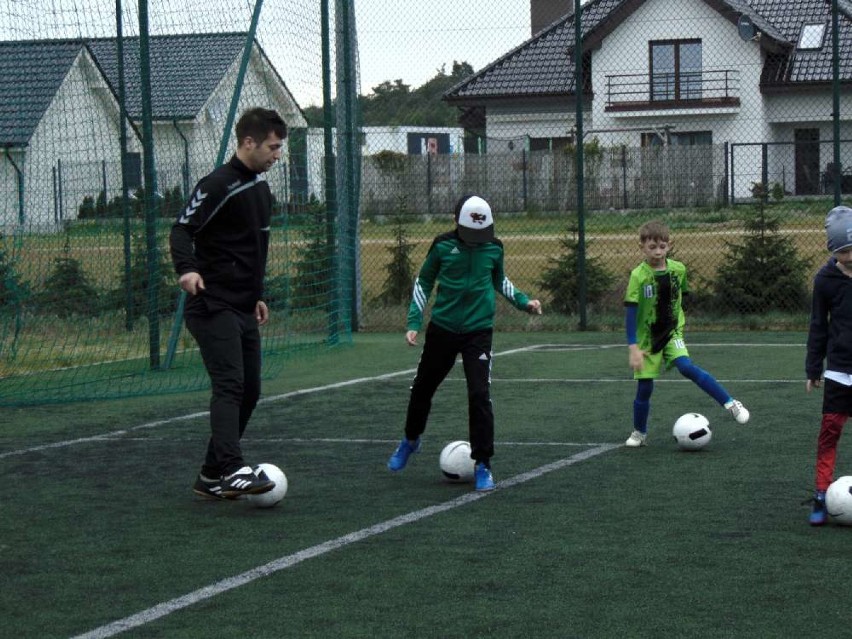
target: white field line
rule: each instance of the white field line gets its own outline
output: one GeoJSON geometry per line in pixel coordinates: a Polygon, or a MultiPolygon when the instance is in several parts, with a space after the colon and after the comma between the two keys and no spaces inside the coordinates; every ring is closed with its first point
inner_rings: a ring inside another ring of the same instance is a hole
{"type": "MultiPolygon", "coordinates": [[[[528,351],[540,351],[555,352],[596,349],[601,350],[616,348],[626,348],[626,343],[618,343],[620,344],[590,345],[552,344],[539,344],[528,347],[528,351]]],[[[805,348],[806,344],[768,343],[702,343],[690,342],[687,348],[724,347],[751,347],[758,348],[767,347],[772,348],[776,347],[787,348],[805,348]]]]}
{"type": "MultiPolygon", "coordinates": [[[[97,435],[35,446],[0,453],[0,460],[10,457],[81,444],[110,440],[136,431],[154,428],[171,423],[209,416],[209,410],[190,414],[163,419],[97,435]]],[[[276,402],[294,397],[322,392],[375,381],[379,381],[407,375],[413,375],[417,369],[408,369],[370,377],[357,378],[336,383],[294,391],[264,398],[257,403],[262,404],[276,402]]],[[[530,350],[533,347],[523,347],[495,353],[494,357],[513,354],[530,350]]]]}
{"type": "MultiPolygon", "coordinates": [[[[58,448],[113,439],[140,430],[150,429],[176,422],[205,417],[209,415],[209,410],[146,423],[128,428],[92,436],[13,450],[0,453],[0,459],[58,448]]],[[[408,369],[376,376],[357,378],[337,383],[294,391],[260,399],[259,404],[276,402],[298,396],[333,390],[359,384],[415,374],[416,369],[408,369]]],[[[545,350],[549,352],[599,350],[625,347],[623,344],[591,345],[547,344],[537,344],[494,353],[494,357],[509,355],[524,352],[539,352],[545,350]]],[[[549,379],[509,380],[492,379],[492,382],[523,383],[595,383],[634,382],[630,377],[623,379],[549,379]]],[[[791,347],[804,348],[803,344],[718,343],[690,344],[690,348],[709,347],[791,347]]],[[[723,383],[800,383],[802,380],[717,380],[723,383]]],[[[689,380],[671,379],[673,380],[656,380],[661,383],[685,383],[689,380]]],[[[454,377],[447,380],[453,381],[454,377]]]]}
{"type": "MultiPolygon", "coordinates": [[[[496,379],[492,378],[492,383],[522,384],[529,383],[585,384],[596,383],[629,383],[633,384],[637,381],[630,376],[623,379],[601,378],[528,378],[524,379],[514,378],[496,379]]],[[[803,383],[807,380],[803,378],[798,380],[788,379],[716,379],[721,383],[756,384],[770,383],[795,384],[803,383]]],[[[677,379],[654,379],[655,384],[682,383],[694,383],[688,379],[675,378],[677,379]]],[[[446,381],[465,381],[461,378],[449,379],[446,381]]]]}
{"type": "Polygon", "coordinates": [[[247,571],[212,584],[171,600],[160,603],[148,609],[76,636],[71,639],[105,639],[125,631],[145,625],[172,613],[206,600],[308,560],[386,532],[474,502],[501,491],[620,447],[614,444],[604,444],[496,483],[496,490],[492,492],[470,492],[448,501],[408,513],[293,553],[247,571]]]}
{"type": "MultiPolygon", "coordinates": [[[[341,444],[391,445],[399,444],[399,439],[334,438],[276,438],[262,437],[262,438],[243,439],[252,443],[299,444],[311,445],[316,444],[341,444]]],[[[500,440],[498,443],[500,447],[594,447],[608,445],[604,442],[570,442],[548,441],[535,441],[525,442],[500,440]]],[[[129,442],[174,441],[194,441],[198,439],[163,437],[122,437],[122,441],[129,442]]],[[[104,436],[105,440],[111,438],[104,436]]]]}

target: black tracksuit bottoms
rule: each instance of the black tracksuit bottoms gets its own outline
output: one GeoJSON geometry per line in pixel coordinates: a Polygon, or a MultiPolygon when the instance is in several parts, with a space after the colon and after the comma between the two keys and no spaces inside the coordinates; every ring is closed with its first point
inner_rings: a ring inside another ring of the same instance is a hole
{"type": "Polygon", "coordinates": [[[494,419],[490,391],[490,378],[493,329],[489,329],[467,333],[452,333],[430,322],[427,328],[423,349],[413,383],[407,413],[405,431],[407,439],[414,441],[424,432],[435,392],[454,365],[457,355],[461,354],[467,386],[469,423],[469,438],[472,450],[471,457],[478,462],[488,463],[494,452],[494,419]]]}
{"type": "Polygon", "coordinates": [[[254,313],[247,313],[231,309],[224,309],[206,313],[196,312],[186,315],[186,326],[197,342],[211,382],[210,421],[211,433],[201,473],[211,478],[227,475],[246,465],[242,457],[240,440],[260,396],[261,374],[261,343],[257,320],[254,313]]]}

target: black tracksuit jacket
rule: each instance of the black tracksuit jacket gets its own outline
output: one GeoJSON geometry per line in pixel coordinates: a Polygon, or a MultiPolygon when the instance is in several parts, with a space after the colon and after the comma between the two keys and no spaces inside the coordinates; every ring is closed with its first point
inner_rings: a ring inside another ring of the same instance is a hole
{"type": "Polygon", "coordinates": [[[263,282],[268,254],[272,198],[270,189],[263,175],[252,171],[234,156],[229,162],[219,167],[202,179],[196,186],[191,197],[171,229],[170,246],[174,266],[179,276],[189,272],[199,272],[204,281],[205,290],[190,299],[187,310],[190,314],[195,304],[205,304],[208,311],[229,307],[245,312],[252,312],[263,295],[263,282]]]}
{"type": "Polygon", "coordinates": [[[825,359],[825,370],[852,374],[852,279],[837,269],[836,260],[833,256],[818,272],[814,280],[812,310],[808,338],[805,370],[808,380],[819,380],[823,373],[823,363],[825,359]]]}

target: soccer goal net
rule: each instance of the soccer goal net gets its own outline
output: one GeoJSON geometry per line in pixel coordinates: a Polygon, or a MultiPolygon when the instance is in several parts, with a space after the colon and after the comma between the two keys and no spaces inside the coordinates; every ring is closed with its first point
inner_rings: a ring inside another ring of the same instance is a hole
{"type": "Polygon", "coordinates": [[[167,249],[170,229],[198,180],[231,157],[236,147],[234,123],[244,109],[258,106],[277,110],[290,130],[280,161],[264,174],[275,199],[265,289],[272,320],[263,330],[265,375],[275,375],[288,357],[350,341],[354,258],[353,219],[357,219],[357,160],[352,142],[358,114],[352,98],[358,91],[357,44],[351,3],[267,0],[167,1],[71,0],[60,3],[35,0],[0,6],[0,405],[138,395],[203,388],[208,382],[197,350],[182,321],[184,302],[167,249]]]}

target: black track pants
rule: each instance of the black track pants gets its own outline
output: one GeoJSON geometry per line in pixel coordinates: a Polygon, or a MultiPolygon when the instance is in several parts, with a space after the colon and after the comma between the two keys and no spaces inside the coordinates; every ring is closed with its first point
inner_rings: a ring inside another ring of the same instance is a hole
{"type": "Polygon", "coordinates": [[[211,380],[212,392],[210,404],[210,418],[211,434],[202,473],[212,478],[231,473],[245,465],[241,451],[240,440],[260,396],[261,344],[257,321],[253,313],[245,313],[233,310],[220,310],[209,314],[194,314],[186,316],[186,324],[199,346],[204,363],[211,380]]]}
{"type": "Polygon", "coordinates": [[[408,440],[415,440],[424,432],[435,392],[454,365],[457,355],[461,354],[468,391],[469,434],[473,458],[477,461],[488,462],[494,453],[494,419],[490,391],[491,354],[493,330],[489,329],[465,334],[452,333],[431,323],[427,328],[423,349],[411,390],[406,420],[405,433],[408,440]]]}

